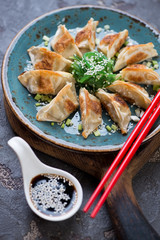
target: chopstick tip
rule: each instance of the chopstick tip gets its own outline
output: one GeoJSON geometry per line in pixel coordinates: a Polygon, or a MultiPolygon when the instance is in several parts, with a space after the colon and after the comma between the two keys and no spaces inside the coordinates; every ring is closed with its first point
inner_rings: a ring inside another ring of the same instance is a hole
{"type": "Polygon", "coordinates": [[[97,214],[96,212],[95,214],[94,210],[90,216],[91,218],[95,218],[97,214]]]}
{"type": "Polygon", "coordinates": [[[83,213],[84,211],[86,213],[89,209],[90,208],[86,205],[83,209],[83,213]]]}
{"type": "Polygon", "coordinates": [[[88,211],[84,208],[83,211],[85,213],[88,211]]]}

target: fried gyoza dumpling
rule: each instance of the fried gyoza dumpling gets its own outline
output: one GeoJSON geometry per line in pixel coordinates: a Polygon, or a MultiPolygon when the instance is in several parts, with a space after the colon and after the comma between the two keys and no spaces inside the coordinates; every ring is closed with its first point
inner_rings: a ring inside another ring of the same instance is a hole
{"type": "Polygon", "coordinates": [[[100,42],[98,46],[98,50],[104,53],[108,58],[112,58],[120,49],[122,45],[123,45],[125,41],[128,36],[128,30],[125,29],[124,31],[114,34],[107,34],[100,42]]]}
{"type": "Polygon", "coordinates": [[[40,109],[37,114],[36,117],[38,121],[48,121],[61,122],[69,116],[72,112],[76,110],[79,104],[78,103],[74,83],[67,83],[66,86],[64,86],[53,100],[48,104],[40,109]]]}
{"type": "Polygon", "coordinates": [[[130,64],[138,63],[147,59],[150,58],[154,57],[158,55],[157,51],[154,48],[154,47],[153,43],[149,42],[151,43],[128,46],[122,49],[122,50],[118,56],[116,63],[113,70],[115,72],[121,69],[127,65],[132,65],[130,64]]]}
{"type": "Polygon", "coordinates": [[[59,25],[56,33],[51,42],[51,45],[55,52],[59,53],[60,54],[64,57],[68,59],[69,58],[75,54],[79,56],[80,57],[82,57],[82,55],[80,51],[74,41],[74,39],[68,31],[65,26],[66,25],[59,25]]]}
{"type": "Polygon", "coordinates": [[[36,47],[34,46],[28,49],[28,53],[30,57],[32,63],[35,69],[40,69],[56,71],[68,71],[70,67],[72,62],[66,59],[59,54],[51,51],[45,48],[41,47],[36,47]]]}
{"type": "Polygon", "coordinates": [[[125,101],[117,94],[114,94],[108,93],[101,89],[99,89],[96,94],[96,95],[100,100],[102,104],[110,116],[112,120],[118,124],[121,130],[122,134],[126,134],[127,132],[127,128],[130,121],[131,113],[129,108],[125,101]]]}
{"type": "Polygon", "coordinates": [[[127,81],[136,83],[141,84],[158,85],[160,85],[160,75],[156,72],[146,66],[142,64],[133,64],[135,65],[130,65],[122,70],[120,73],[123,79],[127,81]]]}
{"type": "Polygon", "coordinates": [[[76,44],[82,53],[89,52],[89,51],[93,51],[95,48],[96,32],[96,28],[99,22],[100,21],[94,21],[94,20],[92,17],[88,22],[86,26],[81,30],[78,32],[75,38],[75,40],[76,44]]]}
{"type": "Polygon", "coordinates": [[[74,78],[73,78],[72,74],[60,71],[56,71],[42,70],[29,70],[31,71],[27,71],[18,76],[18,78],[22,85],[26,87],[30,93],[35,94],[50,94],[55,95],[64,87],[67,82],[75,82],[74,78]]]}
{"type": "Polygon", "coordinates": [[[132,103],[136,104],[136,105],[145,109],[150,105],[151,101],[149,98],[149,96],[146,90],[140,86],[133,83],[126,82],[118,80],[117,80],[107,87],[107,89],[113,92],[119,93],[123,98],[132,103]]]}
{"type": "Polygon", "coordinates": [[[88,92],[85,88],[81,88],[80,90],[79,99],[81,113],[81,117],[83,129],[82,136],[85,138],[87,138],[89,134],[90,134],[95,130],[96,130],[99,125],[101,124],[102,120],[102,111],[100,101],[94,96],[88,92]]]}

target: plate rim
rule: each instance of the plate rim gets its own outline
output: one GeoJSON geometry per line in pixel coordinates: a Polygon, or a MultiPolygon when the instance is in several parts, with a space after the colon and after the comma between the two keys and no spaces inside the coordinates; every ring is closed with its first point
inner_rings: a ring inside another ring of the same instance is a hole
{"type": "MultiPolygon", "coordinates": [[[[12,98],[12,97],[8,83],[7,72],[7,67],[8,61],[10,54],[14,47],[16,43],[22,35],[27,29],[38,21],[48,16],[57,12],[58,13],[69,9],[86,8],[98,9],[109,10],[115,12],[117,12],[129,17],[142,23],[154,33],[160,37],[160,31],[142,19],[127,12],[123,11],[119,9],[116,9],[104,6],[92,5],[87,5],[89,4],[85,5],[77,5],[66,7],[60,8],[50,11],[35,18],[25,25],[15,36],[10,43],[5,53],[2,64],[1,75],[1,79],[3,92],[9,106],[17,119],[30,131],[41,139],[46,141],[57,146],[57,147],[61,147],[70,150],[82,152],[93,153],[106,153],[113,152],[117,151],[121,149],[124,143],[115,145],[107,145],[102,147],[98,146],[90,146],[88,145],[84,146],[72,143],[66,141],[61,139],[57,139],[52,136],[53,139],[49,138],[49,135],[46,134],[40,129],[33,124],[25,117],[21,111],[16,105],[12,98]]],[[[160,132],[160,124],[156,129],[147,136],[143,141],[143,143],[147,142],[149,140],[159,132],[160,132]]]]}

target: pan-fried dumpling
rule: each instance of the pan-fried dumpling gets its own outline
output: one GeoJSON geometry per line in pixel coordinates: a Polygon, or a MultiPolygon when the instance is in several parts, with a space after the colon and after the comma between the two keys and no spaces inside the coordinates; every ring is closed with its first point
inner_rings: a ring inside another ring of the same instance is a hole
{"type": "Polygon", "coordinates": [[[154,57],[158,55],[157,51],[154,48],[154,47],[153,43],[149,42],[151,43],[128,46],[122,49],[122,50],[118,56],[116,63],[113,70],[115,72],[123,68],[127,65],[132,65],[130,64],[138,63],[147,59],[150,58],[154,57]]]}
{"type": "Polygon", "coordinates": [[[86,26],[78,32],[75,38],[75,40],[76,44],[82,53],[89,52],[89,51],[93,51],[95,48],[96,32],[96,28],[99,22],[100,21],[94,21],[94,20],[92,17],[88,22],[86,26]]]}
{"type": "Polygon", "coordinates": [[[122,70],[120,73],[123,79],[127,81],[136,83],[141,84],[158,85],[160,85],[160,75],[156,72],[142,64],[133,64],[135,65],[130,65],[122,70]]]}
{"type": "Polygon", "coordinates": [[[26,87],[30,93],[35,94],[50,94],[55,95],[65,86],[67,82],[75,82],[74,78],[73,78],[72,74],[60,71],[56,71],[42,70],[29,70],[31,71],[27,71],[18,76],[18,78],[22,85],[26,87]]]}
{"type": "Polygon", "coordinates": [[[119,93],[123,98],[132,103],[136,104],[136,105],[145,109],[150,105],[151,101],[149,98],[149,96],[146,90],[140,86],[133,83],[126,82],[118,80],[117,80],[107,87],[107,89],[113,92],[119,93]]]}
{"type": "Polygon", "coordinates": [[[108,58],[112,58],[120,49],[122,45],[123,45],[125,41],[128,36],[128,30],[125,29],[124,31],[114,34],[107,34],[100,42],[98,46],[98,50],[104,53],[108,58]]]}
{"type": "Polygon", "coordinates": [[[80,51],[74,41],[74,39],[68,31],[65,26],[66,25],[59,25],[56,33],[51,42],[51,45],[55,52],[59,53],[60,54],[64,57],[68,59],[75,54],[79,56],[80,57],[82,57],[82,55],[80,51]]]}
{"type": "Polygon", "coordinates": [[[37,114],[36,117],[38,121],[48,121],[61,122],[69,116],[72,112],[76,110],[79,104],[78,103],[74,83],[67,83],[66,86],[64,86],[53,100],[48,104],[40,109],[37,114]]]}
{"type": "Polygon", "coordinates": [[[100,101],[94,96],[88,92],[85,88],[81,88],[80,91],[79,96],[79,100],[81,113],[81,117],[83,129],[82,136],[85,138],[87,138],[89,134],[90,134],[95,130],[96,130],[99,125],[101,124],[102,120],[102,111],[100,101]]]}
{"type": "Polygon", "coordinates": [[[34,46],[28,49],[28,53],[30,57],[32,63],[35,69],[42,69],[56,71],[68,71],[70,67],[72,62],[64,58],[64,57],[57,53],[51,51],[45,48],[41,47],[36,47],[34,46]]]}
{"type": "Polygon", "coordinates": [[[96,94],[96,95],[100,100],[102,104],[110,116],[112,120],[118,124],[121,130],[122,134],[126,134],[127,132],[127,128],[130,121],[131,113],[129,108],[125,101],[117,94],[114,94],[108,93],[101,89],[99,89],[96,94]]]}

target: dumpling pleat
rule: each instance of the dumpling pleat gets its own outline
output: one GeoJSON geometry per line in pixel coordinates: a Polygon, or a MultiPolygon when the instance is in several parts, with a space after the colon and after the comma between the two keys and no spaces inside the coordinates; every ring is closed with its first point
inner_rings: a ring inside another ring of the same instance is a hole
{"type": "Polygon", "coordinates": [[[79,56],[80,57],[82,57],[82,55],[80,51],[74,41],[74,39],[66,28],[65,25],[59,25],[56,33],[51,42],[51,45],[54,51],[60,54],[64,57],[68,59],[74,55],[75,54],[79,56]]]}
{"type": "Polygon", "coordinates": [[[128,36],[128,30],[125,29],[124,31],[114,34],[107,34],[100,42],[98,46],[98,50],[104,53],[108,58],[112,58],[120,49],[122,45],[123,45],[125,41],[128,36]]]}
{"type": "Polygon", "coordinates": [[[96,95],[100,100],[105,109],[108,113],[113,121],[118,124],[121,130],[122,134],[126,134],[128,130],[127,129],[128,125],[130,121],[131,113],[129,108],[127,104],[118,94],[114,94],[108,93],[101,89],[99,89],[96,94],[96,95]]]}
{"type": "Polygon", "coordinates": [[[120,94],[120,96],[127,100],[127,101],[145,109],[150,105],[151,101],[149,98],[149,96],[146,90],[140,86],[133,83],[126,82],[118,80],[117,80],[107,87],[107,89],[111,91],[111,92],[115,92],[119,94],[120,94]]]}
{"type": "Polygon", "coordinates": [[[95,130],[96,130],[101,123],[102,121],[102,111],[100,101],[94,96],[88,92],[85,88],[81,88],[80,90],[79,97],[80,109],[81,113],[81,117],[83,129],[82,135],[85,139],[86,138],[95,130]]]}
{"type": "Polygon", "coordinates": [[[27,71],[22,74],[18,76],[18,78],[22,85],[27,88],[30,93],[35,94],[48,94],[55,95],[65,86],[67,82],[72,82],[74,83],[75,81],[72,75],[72,74],[65,72],[59,71],[39,70],[29,70],[31,71],[27,71]]]}
{"type": "Polygon", "coordinates": [[[61,90],[53,100],[48,104],[40,109],[37,114],[36,117],[38,121],[46,121],[61,122],[67,118],[70,114],[76,110],[79,104],[77,99],[75,87],[73,83],[66,83],[68,84],[61,89],[61,90]]]}
{"type": "Polygon", "coordinates": [[[96,32],[96,28],[99,22],[100,21],[94,21],[94,19],[92,18],[88,21],[87,25],[78,32],[75,38],[75,42],[78,47],[82,53],[89,52],[89,51],[93,51],[95,48],[96,32]]]}
{"type": "Polygon", "coordinates": [[[154,47],[153,43],[149,42],[151,43],[128,46],[122,49],[122,50],[118,56],[116,63],[113,70],[115,72],[123,68],[128,65],[141,62],[149,58],[151,58],[157,56],[158,56],[158,54],[154,47]]]}
{"type": "Polygon", "coordinates": [[[70,60],[66,59],[62,56],[59,54],[42,47],[37,47],[33,46],[27,50],[30,57],[32,63],[35,69],[40,69],[56,71],[69,71],[70,67],[72,62],[70,60]]]}
{"type": "Polygon", "coordinates": [[[123,79],[127,81],[136,83],[141,84],[158,85],[160,85],[160,75],[158,73],[142,64],[133,64],[135,65],[131,65],[123,69],[120,73],[123,79]]]}

